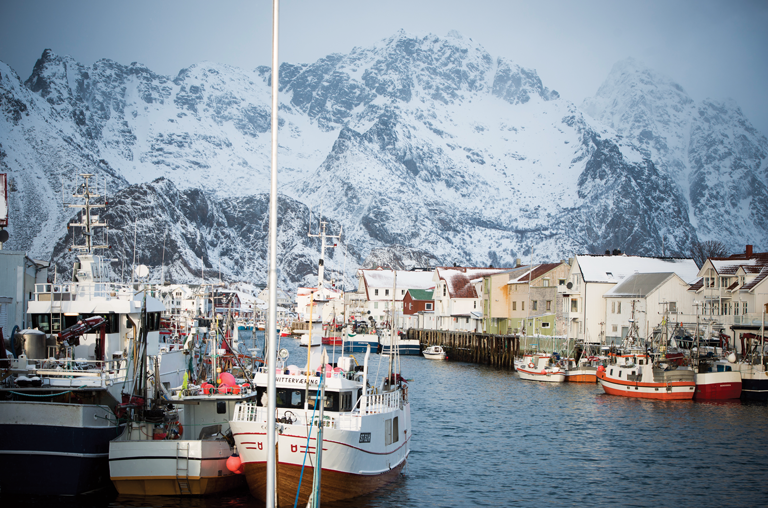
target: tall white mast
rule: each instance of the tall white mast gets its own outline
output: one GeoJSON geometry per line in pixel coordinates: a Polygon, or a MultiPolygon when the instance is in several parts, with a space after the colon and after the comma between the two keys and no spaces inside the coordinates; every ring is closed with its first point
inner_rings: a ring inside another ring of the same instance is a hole
{"type": "Polygon", "coordinates": [[[278,52],[279,0],[273,0],[272,78],[271,85],[272,90],[271,139],[271,172],[269,226],[269,251],[268,296],[269,300],[268,321],[271,325],[266,327],[268,339],[268,349],[266,357],[268,376],[268,390],[267,445],[268,449],[267,460],[267,482],[266,502],[267,508],[274,508],[276,504],[276,445],[275,424],[276,404],[276,350],[277,342],[275,322],[276,322],[277,278],[277,162],[278,134],[278,101],[279,67],[278,52]]]}
{"type": "MultiPolygon", "coordinates": [[[[340,239],[342,231],[340,230],[338,235],[326,235],[326,228],[327,222],[322,220],[322,213],[319,218],[320,224],[320,234],[311,234],[311,210],[310,212],[310,230],[307,235],[310,237],[321,237],[321,244],[320,259],[318,265],[318,300],[326,300],[324,289],[324,266],[325,250],[327,247],[326,239],[331,238],[340,239]]],[[[310,316],[310,321],[312,320],[312,316],[310,316]]],[[[332,246],[335,247],[336,243],[332,246]]]]}

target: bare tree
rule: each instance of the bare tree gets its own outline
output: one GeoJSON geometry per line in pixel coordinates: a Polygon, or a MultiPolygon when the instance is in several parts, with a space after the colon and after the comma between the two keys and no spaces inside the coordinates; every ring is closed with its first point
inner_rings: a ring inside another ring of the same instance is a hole
{"type": "Polygon", "coordinates": [[[694,242],[691,247],[690,255],[694,260],[699,268],[701,267],[707,259],[712,258],[728,257],[729,251],[725,244],[720,241],[714,240],[707,240],[703,242],[694,242]]]}

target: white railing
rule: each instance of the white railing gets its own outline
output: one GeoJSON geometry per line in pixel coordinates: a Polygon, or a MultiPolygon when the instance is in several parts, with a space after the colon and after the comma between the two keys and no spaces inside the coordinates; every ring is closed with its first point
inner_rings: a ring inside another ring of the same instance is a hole
{"type": "Polygon", "coordinates": [[[128,300],[132,300],[135,292],[131,286],[126,284],[106,283],[82,284],[73,283],[63,284],[35,284],[36,301],[45,301],[38,295],[54,295],[48,299],[61,300],[55,295],[69,295],[70,300],[78,299],[97,298],[128,300]]]}
{"type": "MultiPolygon", "coordinates": [[[[235,422],[245,422],[266,423],[267,415],[267,407],[259,406],[253,402],[239,402],[235,407],[232,419],[235,422]]],[[[333,416],[327,415],[324,416],[324,427],[343,430],[360,430],[361,426],[360,413],[334,413],[333,416]]],[[[278,422],[283,418],[289,418],[292,425],[301,425],[306,426],[311,424],[316,427],[320,416],[317,412],[312,418],[312,410],[305,414],[305,410],[277,408],[279,416],[278,422]]]]}
{"type": "Polygon", "coordinates": [[[400,408],[402,402],[401,391],[397,390],[392,392],[388,392],[361,397],[360,403],[359,407],[364,408],[366,413],[381,413],[390,412],[400,408]]]}

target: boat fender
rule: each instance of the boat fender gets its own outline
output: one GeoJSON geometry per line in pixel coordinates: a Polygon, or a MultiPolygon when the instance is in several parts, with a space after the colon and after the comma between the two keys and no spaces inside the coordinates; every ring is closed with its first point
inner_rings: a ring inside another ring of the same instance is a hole
{"type": "Polygon", "coordinates": [[[241,470],[243,466],[242,461],[239,455],[235,453],[228,458],[226,462],[227,469],[231,472],[235,474],[241,474],[242,472],[241,470]]]}

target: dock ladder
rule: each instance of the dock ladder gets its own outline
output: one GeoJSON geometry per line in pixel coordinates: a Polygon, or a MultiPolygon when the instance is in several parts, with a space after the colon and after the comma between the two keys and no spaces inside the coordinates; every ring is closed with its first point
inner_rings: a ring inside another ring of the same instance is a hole
{"type": "Polygon", "coordinates": [[[187,441],[177,441],[176,458],[176,477],[180,492],[183,495],[190,495],[192,494],[189,483],[189,463],[190,443],[187,441]]]}

